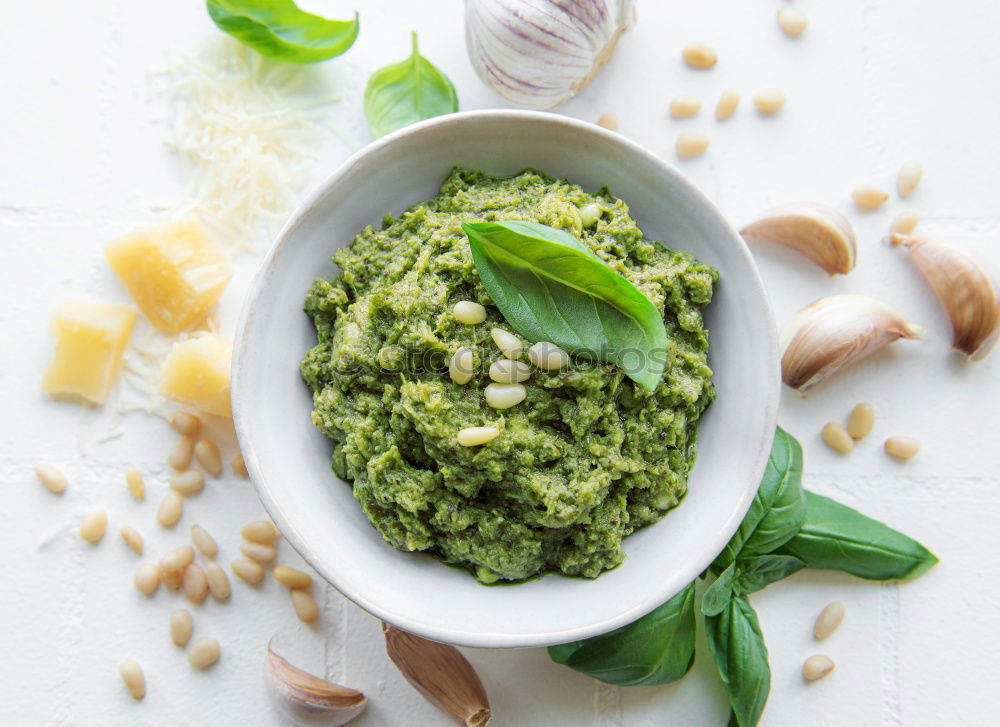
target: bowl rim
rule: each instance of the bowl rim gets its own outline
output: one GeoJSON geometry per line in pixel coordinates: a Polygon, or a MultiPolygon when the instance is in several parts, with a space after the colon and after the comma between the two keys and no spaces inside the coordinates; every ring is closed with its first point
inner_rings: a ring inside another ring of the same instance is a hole
{"type": "MultiPolygon", "coordinates": [[[[245,331],[258,309],[258,303],[277,256],[301,223],[339,180],[351,173],[360,161],[403,138],[436,127],[444,127],[480,119],[538,122],[560,125],[604,137],[640,156],[713,211],[739,244],[733,245],[733,253],[743,257],[751,274],[746,282],[757,290],[768,318],[766,347],[773,374],[765,381],[767,407],[763,414],[765,425],[762,444],[752,467],[755,483],[762,476],[770,453],[770,446],[777,423],[780,386],[777,327],[770,299],[749,248],[719,208],[674,166],[629,138],[591,123],[552,112],[511,109],[483,109],[458,112],[436,117],[404,127],[371,142],[352,154],[305,195],[273,240],[251,281],[242,305],[234,336],[231,370],[231,398],[234,429],[252,482],[262,504],[287,541],[312,568],[342,595],[370,614],[399,628],[439,642],[482,648],[539,647],[593,637],[626,625],[645,615],[675,595],[668,584],[653,600],[631,608],[617,617],[563,631],[521,633],[456,631],[419,622],[369,599],[342,579],[300,535],[286,517],[277,499],[273,497],[250,442],[249,412],[240,393],[244,387],[241,363],[247,354],[245,331]]],[[[756,495],[756,487],[747,487],[726,522],[706,545],[714,555],[689,560],[687,567],[677,569],[684,581],[694,581],[724,548],[738,528],[756,495]]],[[[681,578],[665,579],[665,585],[681,578]]]]}

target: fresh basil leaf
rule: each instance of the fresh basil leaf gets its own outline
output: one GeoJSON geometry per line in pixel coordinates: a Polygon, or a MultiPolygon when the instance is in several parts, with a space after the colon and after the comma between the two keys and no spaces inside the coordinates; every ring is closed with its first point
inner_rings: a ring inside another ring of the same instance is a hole
{"type": "Polygon", "coordinates": [[[736,564],[733,563],[723,571],[713,583],[707,588],[702,597],[701,604],[701,612],[707,616],[714,616],[720,614],[725,608],[733,596],[734,583],[736,579],[736,564]]]}
{"type": "Polygon", "coordinates": [[[209,15],[218,27],[244,44],[268,57],[295,63],[310,63],[323,61],[342,54],[352,46],[359,32],[359,21],[357,12],[353,20],[344,21],[331,20],[300,10],[292,0],[207,0],[206,5],[209,15]]]}
{"type": "Polygon", "coordinates": [[[664,604],[633,623],[597,637],[550,647],[548,651],[551,659],[604,682],[625,686],[662,684],[680,679],[689,671],[694,662],[696,625],[695,616],[695,587],[693,583],[664,604]]]}
{"type": "Polygon", "coordinates": [[[550,341],[574,355],[617,364],[630,378],[651,391],[660,383],[665,368],[668,346],[663,317],[654,304],[631,283],[610,268],[570,233],[533,222],[507,221],[464,224],[477,270],[485,288],[509,324],[522,336],[533,342],[550,341]]]}
{"type": "Polygon", "coordinates": [[[932,553],[912,538],[829,498],[806,491],[807,510],[805,522],[796,536],[784,544],[780,552],[794,556],[804,561],[809,568],[841,570],[862,578],[875,580],[910,579],[921,575],[939,561],[932,553]]]}
{"type": "Polygon", "coordinates": [[[766,469],[757,492],[749,510],[736,533],[713,564],[712,569],[716,572],[723,570],[738,557],[770,553],[795,535],[805,520],[806,506],[801,483],[803,460],[801,447],[796,439],[779,427],[776,431],[766,469]]]}
{"type": "Polygon", "coordinates": [[[732,590],[741,595],[747,595],[756,592],[777,581],[781,580],[806,567],[803,561],[795,557],[784,555],[762,555],[739,559],[736,564],[738,572],[732,590]]]}
{"type": "Polygon", "coordinates": [[[731,599],[720,614],[705,619],[708,642],[734,714],[739,727],[754,727],[758,722],[767,702],[770,686],[770,671],[767,651],[755,611],[744,596],[737,596],[731,599]]]}
{"type": "Polygon", "coordinates": [[[412,54],[404,61],[384,67],[374,72],[368,81],[364,95],[364,109],[369,126],[374,137],[379,137],[415,122],[456,111],[458,107],[458,99],[454,86],[447,76],[419,53],[416,32],[412,32],[412,54]]]}

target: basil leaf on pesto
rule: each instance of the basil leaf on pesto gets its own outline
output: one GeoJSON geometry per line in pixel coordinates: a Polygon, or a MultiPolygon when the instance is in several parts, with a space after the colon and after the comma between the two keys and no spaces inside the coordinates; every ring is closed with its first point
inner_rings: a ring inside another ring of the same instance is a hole
{"type": "Polygon", "coordinates": [[[359,32],[359,21],[357,12],[352,20],[343,21],[331,20],[303,11],[291,0],[206,0],[208,14],[219,28],[249,47],[268,57],[295,63],[312,63],[326,60],[342,54],[352,46],[359,32]]]}
{"type": "Polygon", "coordinates": [[[417,33],[412,32],[412,52],[406,60],[382,68],[374,72],[368,81],[364,95],[364,108],[366,117],[373,136],[377,138],[410,124],[437,116],[458,111],[457,93],[450,79],[418,51],[417,33]]]}
{"type": "Polygon", "coordinates": [[[650,391],[654,390],[662,378],[668,353],[668,342],[662,314],[650,300],[631,283],[608,266],[571,233],[534,222],[504,221],[463,224],[480,278],[491,298],[509,324],[521,335],[533,342],[551,341],[573,355],[616,364],[632,379],[650,391]]]}

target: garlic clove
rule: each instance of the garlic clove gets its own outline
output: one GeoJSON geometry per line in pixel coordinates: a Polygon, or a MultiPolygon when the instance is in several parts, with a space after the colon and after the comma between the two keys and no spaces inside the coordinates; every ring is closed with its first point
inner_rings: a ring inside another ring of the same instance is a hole
{"type": "Polygon", "coordinates": [[[893,245],[908,247],[912,260],[946,311],[952,326],[952,348],[965,353],[971,360],[981,360],[993,349],[1000,331],[1000,302],[994,280],[974,257],[966,251],[932,238],[895,233],[890,238],[893,245]]]}
{"type": "Polygon", "coordinates": [[[634,0],[576,0],[571,3],[540,3],[535,0],[466,0],[466,42],[468,55],[480,78],[495,91],[517,106],[540,109],[555,107],[586,87],[613,55],[618,39],[634,20],[634,0]]]}
{"type": "Polygon", "coordinates": [[[383,622],[387,654],[403,675],[423,696],[467,727],[483,727],[488,724],[492,716],[488,698],[480,679],[471,665],[455,647],[427,640],[383,622]]]}
{"type": "Polygon", "coordinates": [[[853,228],[846,218],[834,210],[821,205],[809,203],[797,203],[776,208],[764,214],[761,218],[742,229],[740,234],[748,241],[766,241],[788,246],[801,252],[819,265],[831,275],[848,273],[855,267],[857,256],[857,243],[853,228]]]}
{"type": "Polygon", "coordinates": [[[295,667],[275,652],[269,643],[265,661],[265,675],[274,703],[282,713],[294,725],[310,725],[317,724],[337,726],[345,724],[359,715],[367,706],[367,699],[362,692],[327,681],[295,667]]]}
{"type": "Polygon", "coordinates": [[[782,380],[791,388],[804,392],[841,368],[867,356],[899,338],[918,338],[923,329],[906,321],[900,313],[877,299],[859,295],[835,295],[818,300],[796,313],[789,322],[782,335],[781,346],[782,380]]]}

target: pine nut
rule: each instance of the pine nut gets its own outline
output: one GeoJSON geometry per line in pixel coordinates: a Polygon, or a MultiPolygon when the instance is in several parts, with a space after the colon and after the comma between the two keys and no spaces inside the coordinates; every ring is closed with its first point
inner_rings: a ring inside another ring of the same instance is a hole
{"type": "Polygon", "coordinates": [[[131,496],[137,500],[143,500],[145,496],[145,486],[141,472],[136,467],[130,467],[125,470],[125,479],[127,488],[131,496]]]}
{"type": "Polygon", "coordinates": [[[519,338],[500,328],[493,328],[491,331],[491,337],[503,355],[508,359],[515,360],[519,358],[523,348],[523,344],[519,338]]]}
{"type": "Polygon", "coordinates": [[[152,595],[158,588],[160,581],[160,572],[157,564],[150,562],[143,562],[137,569],[134,576],[134,585],[139,592],[148,597],[152,595]]]}
{"type": "Polygon", "coordinates": [[[553,343],[546,341],[540,341],[531,346],[528,351],[528,358],[532,365],[543,370],[552,371],[558,370],[565,366],[569,361],[569,356],[567,352],[553,343]]]}
{"type": "Polygon", "coordinates": [[[691,68],[704,70],[713,68],[716,64],[718,59],[717,53],[709,46],[705,43],[701,42],[695,42],[685,45],[682,51],[682,56],[685,63],[691,68]]]}
{"type": "Polygon", "coordinates": [[[888,194],[883,190],[877,187],[870,185],[857,185],[853,191],[852,197],[857,207],[863,210],[874,210],[882,206],[888,199],[888,194]]]}
{"type": "Polygon", "coordinates": [[[192,644],[189,654],[189,664],[194,668],[203,670],[208,668],[217,662],[220,656],[220,644],[216,639],[209,637],[201,637],[192,644]]]}
{"type": "Polygon", "coordinates": [[[170,466],[176,470],[186,470],[190,465],[193,454],[194,442],[192,438],[186,435],[181,435],[168,454],[167,461],[170,466]]]}
{"type": "Polygon", "coordinates": [[[846,454],[852,451],[854,447],[853,440],[843,426],[836,422],[829,422],[822,428],[822,439],[831,449],[840,454],[846,454]]]}
{"type": "Polygon", "coordinates": [[[55,494],[61,494],[66,490],[68,483],[66,476],[57,468],[50,464],[44,463],[40,463],[35,465],[35,473],[38,481],[50,491],[55,494]]]}
{"type": "Polygon", "coordinates": [[[796,9],[790,8],[783,8],[778,11],[777,16],[778,24],[782,31],[791,37],[797,37],[802,35],[808,27],[808,18],[804,13],[796,9]]]}
{"type": "Polygon", "coordinates": [[[191,537],[194,545],[206,558],[215,558],[218,552],[218,548],[215,539],[203,528],[197,524],[191,527],[191,537]]]}
{"type": "Polygon", "coordinates": [[[190,612],[185,609],[176,609],[171,613],[169,629],[172,642],[177,646],[182,648],[186,646],[189,641],[193,631],[193,618],[190,612]]]}
{"type": "Polygon", "coordinates": [[[597,125],[612,131],[617,131],[619,126],[618,118],[616,114],[609,112],[604,112],[598,119],[596,123],[597,125]]]}
{"type": "Polygon", "coordinates": [[[137,554],[142,554],[144,547],[143,539],[140,533],[133,528],[127,525],[123,525],[120,529],[120,534],[125,543],[137,554]]]}
{"type": "Polygon", "coordinates": [[[208,593],[208,584],[207,577],[204,570],[196,563],[193,563],[183,570],[182,583],[183,589],[189,600],[193,603],[202,603],[205,599],[208,593]]]}
{"type": "Polygon", "coordinates": [[[678,157],[685,160],[697,157],[704,153],[709,148],[710,140],[706,137],[702,135],[688,133],[678,135],[675,145],[676,152],[678,157]]]}
{"type": "Polygon", "coordinates": [[[269,544],[273,543],[280,535],[280,533],[274,524],[269,520],[258,520],[247,524],[241,530],[241,535],[247,540],[258,543],[269,544]]]}
{"type": "Polygon", "coordinates": [[[256,585],[263,579],[265,572],[263,567],[258,563],[252,560],[246,559],[237,559],[231,563],[231,568],[234,574],[249,585],[256,585]]]}
{"type": "Polygon", "coordinates": [[[191,496],[196,494],[203,490],[205,482],[204,476],[199,470],[186,470],[171,474],[169,481],[169,486],[176,492],[186,496],[191,496]]]}
{"type": "Polygon", "coordinates": [[[499,429],[492,427],[469,427],[459,431],[456,438],[459,445],[468,447],[483,445],[497,438],[499,434],[499,429]]]}
{"type": "Polygon", "coordinates": [[[484,396],[486,403],[490,406],[497,409],[505,409],[510,408],[522,402],[526,397],[527,392],[525,387],[521,384],[507,384],[491,383],[485,387],[484,396]]]}
{"type": "Polygon", "coordinates": [[[183,499],[180,494],[174,491],[169,491],[160,503],[157,510],[157,520],[163,527],[170,528],[174,526],[180,519],[183,513],[183,499]]]}
{"type": "Polygon", "coordinates": [[[94,511],[86,516],[79,529],[79,535],[85,541],[93,545],[99,542],[103,537],[106,531],[107,521],[107,517],[105,511],[94,511]]]}
{"type": "Polygon", "coordinates": [[[911,234],[919,222],[919,216],[912,212],[907,211],[899,214],[893,219],[890,228],[890,233],[906,234],[911,234]]]}
{"type": "Polygon", "coordinates": [[[239,452],[231,459],[231,468],[234,474],[240,477],[249,477],[248,472],[243,455],[239,452]]]}
{"type": "Polygon", "coordinates": [[[493,362],[490,367],[489,372],[490,378],[495,382],[506,384],[516,383],[525,381],[529,379],[531,374],[531,370],[528,364],[519,361],[515,361],[508,359],[501,359],[493,362]]]}
{"type": "Polygon", "coordinates": [[[844,604],[837,602],[831,602],[820,613],[815,623],[813,632],[816,640],[821,641],[829,637],[840,625],[845,617],[846,611],[844,604]]]}
{"type": "Polygon", "coordinates": [[[268,563],[274,560],[276,556],[276,549],[274,546],[250,541],[247,541],[241,544],[240,549],[244,556],[259,563],[268,563]]]}
{"type": "Polygon", "coordinates": [[[731,117],[736,111],[739,105],[740,97],[739,93],[734,89],[729,88],[722,91],[715,110],[715,116],[717,121],[724,121],[731,117]]]}
{"type": "Polygon", "coordinates": [[[895,436],[885,440],[885,451],[896,459],[907,460],[915,456],[920,450],[920,443],[914,438],[906,436],[895,436]]]}
{"type": "Polygon", "coordinates": [[[853,440],[861,440],[870,434],[874,426],[875,420],[875,411],[873,405],[867,402],[863,402],[855,406],[848,418],[847,430],[853,440]]]}
{"type": "Polygon", "coordinates": [[[671,117],[675,119],[682,119],[691,117],[699,113],[703,104],[698,98],[691,96],[680,96],[672,99],[669,106],[671,117]]]}
{"type": "Polygon", "coordinates": [[[456,384],[463,385],[469,382],[473,378],[474,355],[472,348],[462,346],[458,349],[451,358],[449,365],[449,373],[450,377],[456,384]]]}
{"type": "Polygon", "coordinates": [[[120,664],[119,671],[121,677],[127,689],[134,700],[139,701],[144,698],[146,690],[146,686],[144,674],[139,664],[133,660],[127,659],[120,664]]]}
{"type": "Polygon", "coordinates": [[[173,414],[170,422],[173,429],[179,434],[190,437],[194,437],[200,432],[202,425],[200,418],[188,412],[178,411],[173,414]]]}
{"type": "Polygon", "coordinates": [[[292,589],[307,589],[312,583],[312,579],[310,575],[296,569],[283,565],[279,565],[274,568],[272,572],[273,577],[280,583],[292,589]]]}
{"type": "Polygon", "coordinates": [[[201,439],[194,446],[193,453],[196,460],[206,472],[214,477],[220,476],[222,471],[222,463],[220,451],[217,445],[210,440],[201,439]]]}
{"type": "Polygon", "coordinates": [[[218,601],[226,600],[231,595],[231,587],[228,577],[225,572],[216,562],[212,561],[206,565],[204,570],[207,581],[208,589],[214,599],[218,601]]]}
{"type": "Polygon", "coordinates": [[[905,198],[909,196],[917,187],[922,177],[923,170],[921,165],[913,162],[908,162],[903,164],[899,171],[897,181],[897,190],[900,197],[905,198]]]}
{"type": "Polygon", "coordinates": [[[174,591],[178,591],[181,588],[183,579],[183,571],[164,570],[161,565],[159,569],[159,577],[164,586],[174,591]]]}
{"type": "Polygon", "coordinates": [[[802,672],[805,679],[810,682],[815,681],[824,677],[834,670],[835,666],[834,662],[828,656],[822,655],[815,655],[809,657],[804,663],[802,672]]]}
{"type": "Polygon", "coordinates": [[[578,210],[583,228],[588,228],[600,220],[602,213],[601,208],[595,203],[589,203],[578,210]]]}
{"type": "Polygon", "coordinates": [[[474,301],[460,301],[454,305],[453,314],[456,320],[460,323],[467,325],[476,325],[484,322],[487,316],[487,312],[484,306],[474,301]]]}
{"type": "Polygon", "coordinates": [[[160,559],[159,563],[162,569],[169,571],[181,572],[191,564],[193,563],[195,555],[193,547],[186,545],[172,549],[160,559]]]}
{"type": "Polygon", "coordinates": [[[319,614],[319,609],[315,600],[307,591],[299,589],[291,589],[290,595],[294,610],[299,620],[305,623],[311,623],[316,620],[319,614]]]}
{"type": "Polygon", "coordinates": [[[755,106],[760,113],[764,115],[773,115],[781,111],[785,103],[786,99],[784,92],[773,88],[759,91],[753,98],[755,106]]]}

